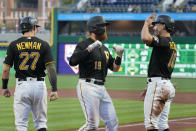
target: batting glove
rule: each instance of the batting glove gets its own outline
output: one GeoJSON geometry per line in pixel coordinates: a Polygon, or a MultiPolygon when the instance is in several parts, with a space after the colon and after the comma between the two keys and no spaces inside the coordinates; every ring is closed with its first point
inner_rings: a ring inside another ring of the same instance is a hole
{"type": "Polygon", "coordinates": [[[118,57],[119,56],[121,59],[122,57],[122,55],[124,51],[124,47],[116,45],[115,46],[114,44],[113,49],[116,53],[118,57]]]}
{"type": "Polygon", "coordinates": [[[95,41],[95,42],[88,46],[89,51],[91,51],[95,48],[97,47],[101,47],[102,46],[102,42],[98,40],[95,41]]]}

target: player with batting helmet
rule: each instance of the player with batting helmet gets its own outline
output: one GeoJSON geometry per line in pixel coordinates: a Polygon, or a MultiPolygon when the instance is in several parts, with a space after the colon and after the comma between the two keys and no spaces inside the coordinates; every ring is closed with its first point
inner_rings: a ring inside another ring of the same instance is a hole
{"type": "Polygon", "coordinates": [[[39,26],[36,18],[30,17],[25,17],[21,22],[20,26],[23,36],[20,38],[10,43],[7,49],[7,55],[6,55],[2,71],[2,79],[3,95],[10,98],[11,94],[7,86],[8,84],[10,68],[14,65],[16,81],[16,87],[14,95],[14,110],[16,130],[19,131],[27,131],[28,123],[29,112],[32,111],[34,122],[35,127],[37,131],[46,131],[47,127],[46,125],[47,119],[47,91],[45,81],[45,69],[47,69],[48,73],[49,80],[52,87],[52,91],[50,95],[50,100],[52,101],[56,100],[58,96],[57,91],[57,80],[55,68],[54,61],[50,47],[48,43],[36,37],[36,31],[39,26]]]}
{"type": "Polygon", "coordinates": [[[155,21],[156,15],[157,14],[152,14],[151,16],[146,19],[141,32],[141,38],[143,42],[144,43],[148,46],[152,47],[152,52],[148,70],[148,76],[147,80],[148,86],[144,101],[144,111],[145,121],[144,119],[145,126],[147,131],[159,131],[157,130],[165,131],[169,131],[168,120],[168,116],[170,108],[170,105],[175,95],[175,89],[173,85],[170,81],[172,72],[173,72],[174,67],[177,53],[176,48],[176,46],[171,37],[171,34],[173,34],[175,30],[175,23],[173,19],[169,16],[167,15],[160,15],[155,21]],[[153,30],[153,34],[154,35],[150,34],[149,30],[152,26],[153,30]]]}
{"type": "Polygon", "coordinates": [[[102,44],[102,40],[103,41],[107,39],[106,27],[109,23],[106,22],[102,16],[95,16],[90,18],[87,24],[89,34],[89,38],[85,40],[78,44],[75,50],[70,59],[70,65],[75,66],[79,64],[79,80],[77,86],[77,94],[82,108],[86,119],[86,123],[78,131],[93,131],[97,129],[99,124],[99,117],[103,120],[106,126],[107,131],[118,131],[118,121],[114,107],[111,99],[105,88],[104,84],[108,69],[109,69],[115,72],[119,70],[124,49],[120,46],[115,46],[114,49],[117,55],[116,59],[113,58],[109,51],[107,47],[102,44]]]}

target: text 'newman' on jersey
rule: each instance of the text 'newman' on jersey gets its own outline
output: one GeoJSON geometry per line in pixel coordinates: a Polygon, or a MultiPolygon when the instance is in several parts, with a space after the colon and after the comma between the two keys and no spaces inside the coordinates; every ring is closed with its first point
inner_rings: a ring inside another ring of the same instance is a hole
{"type": "Polygon", "coordinates": [[[37,42],[21,42],[16,44],[19,51],[20,50],[29,49],[33,49],[40,50],[42,44],[37,42]]]}

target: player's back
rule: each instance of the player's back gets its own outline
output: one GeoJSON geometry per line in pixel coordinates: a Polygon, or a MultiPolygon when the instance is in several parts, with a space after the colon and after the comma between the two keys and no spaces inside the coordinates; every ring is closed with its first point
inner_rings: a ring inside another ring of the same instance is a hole
{"type": "Polygon", "coordinates": [[[45,71],[44,73],[45,67],[45,63],[46,59],[47,51],[49,47],[48,43],[36,37],[22,37],[12,42],[10,46],[14,54],[13,56],[15,57],[13,58],[14,64],[14,68],[16,71],[16,78],[35,77],[44,77],[45,75],[45,71]]]}

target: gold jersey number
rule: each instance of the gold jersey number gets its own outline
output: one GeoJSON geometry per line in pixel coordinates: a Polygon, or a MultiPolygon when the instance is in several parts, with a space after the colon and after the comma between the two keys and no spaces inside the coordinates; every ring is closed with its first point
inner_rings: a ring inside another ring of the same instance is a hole
{"type": "Polygon", "coordinates": [[[95,70],[101,70],[101,61],[95,61],[95,68],[94,66],[95,70]]]}
{"type": "Polygon", "coordinates": [[[169,42],[170,46],[170,50],[171,48],[173,50],[170,60],[168,64],[168,67],[173,69],[174,67],[175,62],[177,54],[176,49],[177,51],[176,46],[174,42],[169,42]]]}
{"type": "Polygon", "coordinates": [[[177,54],[175,51],[174,51],[171,56],[170,60],[168,64],[168,67],[173,69],[174,67],[175,62],[177,54]]]}
{"type": "Polygon", "coordinates": [[[33,60],[30,66],[31,70],[35,70],[36,68],[36,64],[40,56],[39,52],[33,52],[30,54],[27,52],[21,52],[19,56],[21,58],[23,58],[23,60],[19,66],[19,69],[22,70],[28,70],[29,69],[29,65],[27,65],[27,63],[29,59],[33,59],[33,60]]]}

